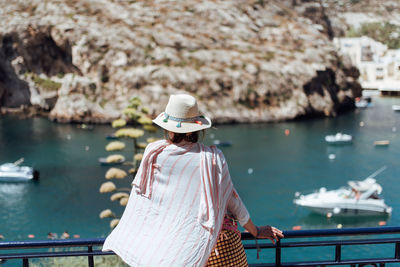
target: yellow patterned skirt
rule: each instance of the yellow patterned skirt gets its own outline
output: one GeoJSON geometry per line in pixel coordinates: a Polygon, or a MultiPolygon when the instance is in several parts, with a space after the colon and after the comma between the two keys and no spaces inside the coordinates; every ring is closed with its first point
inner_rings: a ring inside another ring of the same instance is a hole
{"type": "Polygon", "coordinates": [[[212,252],[208,260],[207,267],[228,266],[243,267],[247,267],[248,265],[246,256],[240,236],[236,232],[228,230],[222,230],[218,240],[216,246],[212,252]]]}

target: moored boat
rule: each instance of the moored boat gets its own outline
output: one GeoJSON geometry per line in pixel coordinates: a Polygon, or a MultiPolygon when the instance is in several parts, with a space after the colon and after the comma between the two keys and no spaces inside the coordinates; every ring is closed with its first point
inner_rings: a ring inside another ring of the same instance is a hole
{"type": "Polygon", "coordinates": [[[303,195],[297,192],[294,201],[296,205],[307,208],[313,212],[324,215],[337,216],[386,215],[390,215],[393,209],[385,204],[384,200],[380,196],[382,188],[373,177],[387,168],[385,166],[377,171],[372,175],[361,181],[349,181],[347,187],[343,187],[335,190],[328,190],[323,187],[311,194],[303,195]]]}
{"type": "Polygon", "coordinates": [[[339,132],[334,135],[329,135],[325,136],[325,141],[330,144],[344,144],[351,143],[352,141],[352,136],[347,134],[344,134],[339,132]]]}
{"type": "Polygon", "coordinates": [[[216,141],[215,139],[213,143],[215,143],[213,144],[219,147],[228,147],[232,146],[232,142],[230,141],[223,141],[217,139],[216,141]]]}
{"type": "Polygon", "coordinates": [[[371,97],[364,97],[364,96],[360,98],[359,97],[355,99],[355,106],[358,108],[363,108],[372,107],[371,97]]]}
{"type": "Polygon", "coordinates": [[[389,140],[378,140],[374,142],[374,145],[377,146],[387,146],[391,143],[390,142],[389,140]]]}
{"type": "Polygon", "coordinates": [[[21,158],[21,159],[13,163],[5,163],[1,165],[0,166],[0,182],[22,182],[34,180],[38,180],[39,178],[39,172],[31,167],[27,166],[18,166],[23,162],[23,158],[21,158]]]}

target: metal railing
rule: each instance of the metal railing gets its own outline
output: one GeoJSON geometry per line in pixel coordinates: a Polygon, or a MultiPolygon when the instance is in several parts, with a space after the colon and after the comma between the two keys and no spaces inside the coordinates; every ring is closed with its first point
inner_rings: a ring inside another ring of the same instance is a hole
{"type": "MultiPolygon", "coordinates": [[[[369,264],[368,266],[385,266],[386,263],[400,263],[400,231],[400,227],[374,227],[372,228],[357,228],[310,230],[284,231],[285,238],[273,245],[268,240],[255,242],[255,239],[248,233],[242,233],[242,240],[246,240],[244,247],[246,250],[275,249],[275,261],[268,263],[263,263],[249,264],[253,267],[268,266],[319,266],[336,265],[363,266],[369,264]],[[393,255],[389,257],[368,259],[342,259],[342,248],[355,245],[370,245],[372,244],[394,244],[394,248],[393,255]],[[334,248],[334,258],[315,261],[287,262],[283,262],[282,259],[285,249],[290,248],[317,247],[326,246],[334,248]],[[353,240],[344,239],[340,236],[368,236],[369,238],[353,240]],[[315,241],[311,239],[323,237],[328,238],[334,237],[338,240],[319,240],[315,241]],[[376,239],[370,237],[373,235],[385,235],[390,235],[390,237],[376,239]],[[306,238],[306,241],[288,241],[296,238],[306,238]]],[[[82,256],[87,258],[89,267],[94,266],[94,256],[113,255],[113,252],[102,252],[101,247],[104,242],[104,238],[97,238],[95,239],[74,239],[60,240],[28,241],[0,242],[0,259],[5,260],[22,260],[22,266],[29,266],[29,259],[42,258],[82,256]],[[58,248],[62,249],[71,248],[78,248],[78,250],[50,251],[58,248]],[[44,252],[43,249],[49,249],[44,252]]]]}
{"type": "MultiPolygon", "coordinates": [[[[385,266],[386,263],[400,263],[400,235],[395,235],[400,233],[400,227],[373,227],[369,228],[355,228],[335,229],[313,230],[284,231],[285,238],[273,245],[271,243],[251,244],[244,244],[245,249],[275,249],[275,261],[272,263],[251,264],[250,266],[258,267],[261,266],[322,266],[337,265],[362,266],[366,265],[371,266],[385,266]],[[395,244],[392,257],[379,258],[355,259],[342,259],[342,247],[358,245],[370,245],[372,244],[395,244]],[[315,247],[323,247],[334,247],[334,258],[316,261],[282,262],[283,251],[288,248],[315,247]],[[310,241],[310,239],[325,237],[340,237],[342,236],[368,236],[370,238],[353,240],[346,240],[342,238],[335,240],[328,240],[310,241]],[[375,239],[370,235],[383,235],[386,234],[391,234],[391,237],[375,239]],[[295,238],[307,238],[307,241],[287,241],[295,238]]],[[[247,233],[242,233],[242,240],[254,240],[251,234],[247,233]]]]}

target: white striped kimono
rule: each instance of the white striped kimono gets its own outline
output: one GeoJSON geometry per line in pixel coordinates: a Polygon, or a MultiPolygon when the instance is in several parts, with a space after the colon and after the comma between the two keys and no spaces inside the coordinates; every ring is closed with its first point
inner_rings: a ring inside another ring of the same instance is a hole
{"type": "Polygon", "coordinates": [[[248,221],[249,214],[234,190],[225,158],[219,149],[196,143],[187,143],[173,144],[164,140],[149,144],[145,151],[141,165],[133,183],[134,187],[123,215],[118,225],[107,238],[103,247],[103,251],[112,250],[131,266],[204,266],[217,240],[228,204],[239,209],[239,221],[242,225],[248,221]]]}

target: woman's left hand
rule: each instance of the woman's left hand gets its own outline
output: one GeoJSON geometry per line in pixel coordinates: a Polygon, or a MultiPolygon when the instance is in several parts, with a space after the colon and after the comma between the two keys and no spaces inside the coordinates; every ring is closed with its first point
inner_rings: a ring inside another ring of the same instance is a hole
{"type": "Polygon", "coordinates": [[[259,238],[267,238],[271,240],[274,245],[275,243],[275,241],[279,241],[279,239],[284,237],[282,231],[274,227],[268,225],[266,226],[261,226],[257,227],[258,232],[256,237],[259,238]]]}

